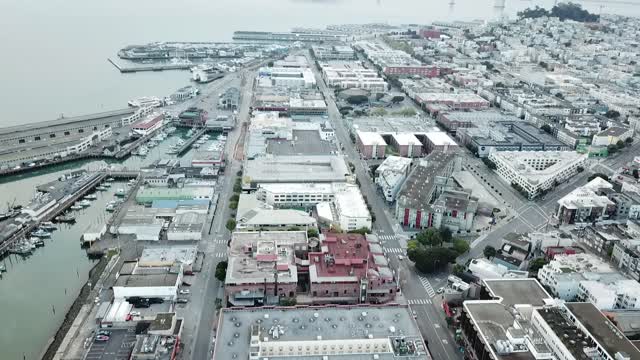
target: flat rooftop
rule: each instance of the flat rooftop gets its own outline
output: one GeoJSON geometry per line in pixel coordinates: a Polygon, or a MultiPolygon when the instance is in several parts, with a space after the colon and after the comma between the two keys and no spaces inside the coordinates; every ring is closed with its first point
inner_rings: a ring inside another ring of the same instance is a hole
{"type": "Polygon", "coordinates": [[[293,155],[291,156],[275,156],[248,160],[245,165],[243,178],[245,183],[250,182],[262,183],[277,182],[345,182],[347,174],[350,174],[344,159],[340,156],[336,155],[293,155]]]}
{"type": "Polygon", "coordinates": [[[501,303],[506,306],[521,304],[529,304],[535,306],[541,306],[545,305],[545,299],[552,298],[537,280],[532,278],[524,279],[499,279],[483,280],[488,290],[494,297],[501,298],[501,303]]]}
{"type": "Polygon", "coordinates": [[[434,201],[433,196],[433,190],[438,177],[448,177],[451,173],[446,169],[451,166],[457,154],[450,152],[433,152],[423,159],[419,165],[415,166],[405,182],[401,190],[398,194],[398,199],[402,199],[404,207],[409,208],[421,209],[425,208],[434,201]]]}
{"type": "Polygon", "coordinates": [[[352,360],[371,360],[376,353],[379,360],[389,360],[396,359],[400,356],[407,359],[430,359],[418,327],[408,306],[388,305],[390,306],[337,306],[281,308],[226,308],[221,311],[217,334],[218,345],[214,353],[214,360],[247,359],[252,352],[258,354],[260,358],[298,360],[322,359],[323,356],[352,360]],[[403,353],[396,344],[401,336],[410,349],[403,353]],[[349,352],[350,346],[362,346],[365,350],[358,353],[349,352]],[[250,347],[252,335],[257,342],[254,347],[250,347]],[[311,352],[317,346],[319,352],[311,352]],[[275,328],[277,335],[273,335],[275,328]],[[279,347],[284,348],[279,352],[279,347]]]}
{"type": "Polygon", "coordinates": [[[438,129],[432,121],[426,118],[406,117],[359,117],[357,118],[349,119],[347,120],[353,132],[357,131],[370,132],[375,132],[383,135],[397,133],[413,133],[414,135],[427,132],[438,131],[438,129]]]}
{"type": "Polygon", "coordinates": [[[157,263],[173,263],[178,262],[184,264],[190,264],[194,262],[197,254],[197,246],[163,246],[161,247],[145,247],[142,252],[142,254],[139,259],[140,266],[153,266],[157,263]]]}
{"type": "Polygon", "coordinates": [[[308,130],[292,130],[293,140],[275,139],[266,139],[267,146],[266,153],[278,156],[295,155],[329,155],[338,150],[334,143],[322,140],[318,131],[308,130]]]}
{"type": "Polygon", "coordinates": [[[176,285],[178,278],[178,274],[170,273],[163,274],[146,274],[120,275],[113,286],[118,287],[145,287],[168,286],[172,286],[176,285]]]}

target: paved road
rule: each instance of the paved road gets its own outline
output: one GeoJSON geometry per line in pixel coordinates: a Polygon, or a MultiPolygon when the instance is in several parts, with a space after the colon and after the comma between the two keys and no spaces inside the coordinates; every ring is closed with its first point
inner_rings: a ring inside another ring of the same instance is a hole
{"type": "MultiPolygon", "coordinates": [[[[360,183],[360,189],[368,201],[376,218],[372,229],[380,238],[390,260],[390,265],[397,273],[400,279],[402,291],[416,313],[417,319],[422,335],[429,344],[429,348],[434,359],[442,359],[453,360],[462,358],[461,354],[456,351],[455,343],[447,328],[440,301],[435,299],[435,290],[446,282],[447,274],[433,275],[426,277],[420,276],[410,262],[398,260],[398,255],[405,253],[403,247],[404,241],[399,241],[406,238],[402,229],[392,216],[391,210],[377,190],[373,180],[369,175],[369,170],[357,151],[349,136],[349,132],[344,123],[333,98],[333,91],[327,87],[320,73],[316,67],[312,66],[320,89],[323,93],[327,102],[329,119],[334,127],[338,141],[344,148],[343,153],[349,161],[355,165],[355,173],[360,183]]],[[[307,52],[310,65],[315,63],[307,52]]]]}

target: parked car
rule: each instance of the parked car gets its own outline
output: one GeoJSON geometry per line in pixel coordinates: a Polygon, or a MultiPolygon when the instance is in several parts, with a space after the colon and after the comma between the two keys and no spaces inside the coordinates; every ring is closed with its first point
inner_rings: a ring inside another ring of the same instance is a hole
{"type": "Polygon", "coordinates": [[[100,342],[105,342],[109,340],[110,339],[109,336],[103,335],[98,335],[95,337],[95,341],[100,342]]]}
{"type": "Polygon", "coordinates": [[[186,289],[183,289],[179,291],[179,294],[186,295],[186,294],[190,294],[190,290],[186,289]]]}
{"type": "Polygon", "coordinates": [[[139,316],[142,314],[138,311],[131,311],[130,314],[132,316],[139,316]]]}
{"type": "Polygon", "coordinates": [[[138,302],[133,305],[135,309],[136,308],[148,308],[150,307],[150,303],[148,302],[141,301],[139,302],[138,302]]]}
{"type": "Polygon", "coordinates": [[[398,260],[401,261],[405,258],[404,257],[403,255],[398,255],[398,260]]]}
{"type": "Polygon", "coordinates": [[[151,304],[160,304],[164,302],[165,301],[161,298],[148,298],[150,299],[145,299],[151,304]]]}
{"type": "Polygon", "coordinates": [[[176,302],[179,303],[188,303],[188,299],[186,298],[177,298],[176,302]]]}
{"type": "Polygon", "coordinates": [[[443,293],[445,289],[444,287],[439,287],[441,288],[438,288],[436,292],[438,293],[436,294],[441,294],[443,293]]]}
{"type": "Polygon", "coordinates": [[[111,335],[111,332],[106,330],[99,330],[97,333],[98,335],[109,336],[111,335]]]}

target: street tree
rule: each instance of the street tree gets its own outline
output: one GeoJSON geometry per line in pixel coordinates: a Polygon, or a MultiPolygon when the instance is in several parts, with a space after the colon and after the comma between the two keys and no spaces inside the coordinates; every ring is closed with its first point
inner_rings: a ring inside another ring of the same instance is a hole
{"type": "Polygon", "coordinates": [[[487,245],[483,250],[483,255],[487,258],[491,258],[495,256],[497,252],[496,250],[493,246],[487,245]]]}
{"type": "Polygon", "coordinates": [[[442,242],[442,239],[440,235],[439,231],[433,228],[429,228],[415,236],[419,243],[425,246],[440,246],[442,242]]]}
{"type": "Polygon", "coordinates": [[[236,221],[233,219],[229,219],[226,224],[226,228],[230,231],[233,231],[236,227],[236,221]]]}
{"type": "Polygon", "coordinates": [[[461,255],[469,251],[470,247],[469,243],[465,240],[461,239],[455,239],[453,242],[453,250],[459,255],[461,255]]]}
{"type": "Polygon", "coordinates": [[[454,262],[458,254],[452,249],[441,247],[434,247],[430,248],[424,248],[416,255],[418,255],[415,260],[415,266],[420,272],[427,273],[431,273],[437,270],[444,268],[449,264],[454,262]]]}
{"type": "Polygon", "coordinates": [[[215,278],[219,280],[220,281],[225,281],[228,264],[227,261],[222,261],[217,264],[215,271],[215,278]]]}
{"type": "Polygon", "coordinates": [[[541,257],[539,258],[537,258],[530,261],[529,266],[529,271],[534,272],[536,272],[549,262],[545,258],[541,257]]]}

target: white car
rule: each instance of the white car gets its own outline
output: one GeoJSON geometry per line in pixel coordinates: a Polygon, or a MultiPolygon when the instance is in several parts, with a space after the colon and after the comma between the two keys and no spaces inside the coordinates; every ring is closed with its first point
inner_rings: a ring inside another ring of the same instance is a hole
{"type": "Polygon", "coordinates": [[[190,294],[190,290],[186,289],[182,289],[184,290],[180,290],[179,293],[180,294],[184,295],[186,294],[190,294]]]}
{"type": "Polygon", "coordinates": [[[402,261],[404,258],[404,256],[402,255],[398,255],[397,257],[399,261],[402,261]]]}
{"type": "Polygon", "coordinates": [[[444,287],[439,287],[441,288],[438,288],[436,292],[438,293],[436,294],[441,294],[443,293],[445,289],[444,287]]]}
{"type": "Polygon", "coordinates": [[[139,316],[142,314],[138,311],[131,311],[130,314],[132,316],[139,316]]]}

